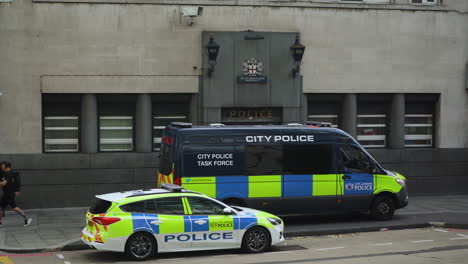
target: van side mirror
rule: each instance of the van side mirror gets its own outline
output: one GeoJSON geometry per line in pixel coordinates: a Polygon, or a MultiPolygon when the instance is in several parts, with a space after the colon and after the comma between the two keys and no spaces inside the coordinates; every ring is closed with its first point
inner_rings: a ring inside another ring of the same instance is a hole
{"type": "Polygon", "coordinates": [[[228,207],[227,207],[223,209],[223,214],[226,215],[232,215],[234,213],[232,209],[228,207]]]}

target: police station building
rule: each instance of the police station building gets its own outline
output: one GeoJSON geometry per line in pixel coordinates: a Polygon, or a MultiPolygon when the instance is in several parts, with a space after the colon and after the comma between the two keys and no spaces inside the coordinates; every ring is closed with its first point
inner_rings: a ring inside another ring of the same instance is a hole
{"type": "Polygon", "coordinates": [[[94,194],[155,186],[162,130],[169,122],[182,121],[197,124],[281,124],[323,121],[348,132],[367,148],[384,167],[397,170],[407,177],[410,195],[468,194],[468,0],[313,0],[309,1],[209,0],[0,0],[0,160],[9,160],[21,174],[23,185],[20,206],[25,208],[87,206],[94,194]]]}

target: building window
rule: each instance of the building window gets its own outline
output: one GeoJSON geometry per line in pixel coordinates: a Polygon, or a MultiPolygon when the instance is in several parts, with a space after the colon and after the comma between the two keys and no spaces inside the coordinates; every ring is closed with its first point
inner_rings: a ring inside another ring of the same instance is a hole
{"type": "Polygon", "coordinates": [[[79,152],[79,120],[78,116],[44,116],[44,152],[79,152]]]}
{"type": "Polygon", "coordinates": [[[414,4],[430,5],[434,5],[437,4],[437,0],[411,0],[411,3],[414,4]]]}
{"type": "Polygon", "coordinates": [[[386,114],[361,114],[357,116],[357,140],[365,147],[386,147],[386,114]]]}
{"type": "Polygon", "coordinates": [[[133,151],[133,116],[100,116],[100,124],[99,128],[100,132],[100,151],[133,151]]]}
{"type": "Polygon", "coordinates": [[[405,147],[433,147],[433,114],[405,114],[405,138],[404,136],[405,143],[405,147]]]}
{"type": "Polygon", "coordinates": [[[43,153],[56,153],[60,152],[67,153],[75,153],[80,151],[80,122],[81,100],[81,95],[77,94],[44,94],[42,96],[42,129],[43,153]]]}
{"type": "Polygon", "coordinates": [[[405,127],[404,146],[410,148],[433,147],[435,144],[434,140],[435,130],[435,119],[436,115],[435,111],[437,102],[439,99],[439,94],[405,94],[405,127]]]}
{"type": "Polygon", "coordinates": [[[358,3],[375,4],[388,3],[391,1],[389,0],[339,0],[339,2],[343,2],[347,3],[345,2],[352,3],[358,3]]]}

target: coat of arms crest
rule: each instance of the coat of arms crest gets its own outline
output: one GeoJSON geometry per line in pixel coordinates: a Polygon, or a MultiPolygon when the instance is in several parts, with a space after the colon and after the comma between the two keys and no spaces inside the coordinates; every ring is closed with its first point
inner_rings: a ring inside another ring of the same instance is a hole
{"type": "Polygon", "coordinates": [[[263,63],[253,58],[249,59],[248,59],[242,63],[242,71],[244,76],[252,76],[250,77],[261,76],[263,73],[263,63]]]}

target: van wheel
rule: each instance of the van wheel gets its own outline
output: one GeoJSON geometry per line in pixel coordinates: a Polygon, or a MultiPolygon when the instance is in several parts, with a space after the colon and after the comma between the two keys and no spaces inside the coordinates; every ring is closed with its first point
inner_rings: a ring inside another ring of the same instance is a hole
{"type": "Polygon", "coordinates": [[[267,251],[271,246],[271,240],[269,232],[268,232],[265,228],[261,227],[256,226],[258,227],[253,227],[246,231],[243,238],[242,243],[242,249],[248,253],[259,253],[267,251]]]}
{"type": "Polygon", "coordinates": [[[129,257],[135,260],[141,261],[146,260],[150,258],[155,255],[157,248],[156,240],[152,235],[146,232],[141,232],[131,235],[127,241],[125,248],[125,254],[129,257]]]}
{"type": "Polygon", "coordinates": [[[393,217],[395,210],[395,206],[392,198],[387,195],[381,195],[383,196],[379,196],[374,199],[370,210],[371,218],[377,220],[381,221],[385,220],[389,220],[393,217]]]}

